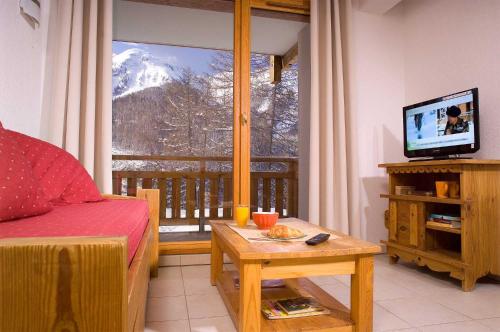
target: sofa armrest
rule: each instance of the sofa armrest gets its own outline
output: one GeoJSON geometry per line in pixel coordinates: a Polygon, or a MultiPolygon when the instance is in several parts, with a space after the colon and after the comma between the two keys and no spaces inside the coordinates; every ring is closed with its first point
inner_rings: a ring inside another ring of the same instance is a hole
{"type": "Polygon", "coordinates": [[[127,327],[127,241],[125,237],[59,237],[55,238],[17,238],[0,240],[0,331],[125,331],[127,327]]]}
{"type": "Polygon", "coordinates": [[[137,198],[144,199],[148,202],[149,210],[149,221],[151,224],[151,228],[153,231],[153,245],[151,250],[150,273],[151,277],[158,277],[159,253],[160,231],[160,190],[156,189],[137,189],[137,198]]]}
{"type": "Polygon", "coordinates": [[[144,189],[138,188],[137,191],[136,197],[110,194],[101,194],[102,197],[106,199],[122,199],[126,200],[131,199],[143,199],[147,201],[149,208],[149,219],[153,233],[153,242],[151,258],[150,263],[150,273],[151,277],[158,277],[159,257],[159,189],[144,189]]]}
{"type": "Polygon", "coordinates": [[[150,269],[150,273],[151,277],[158,277],[159,257],[159,189],[137,189],[137,198],[144,199],[148,202],[149,210],[149,218],[151,226],[153,233],[153,244],[151,250],[150,269]]]}

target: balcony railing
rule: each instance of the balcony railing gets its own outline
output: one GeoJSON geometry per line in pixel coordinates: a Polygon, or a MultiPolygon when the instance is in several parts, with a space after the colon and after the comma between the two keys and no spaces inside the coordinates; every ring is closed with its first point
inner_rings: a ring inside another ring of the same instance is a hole
{"type": "MultiPolygon", "coordinates": [[[[225,163],[230,165],[231,157],[142,156],[132,155],[113,155],[113,161],[136,162],[166,162],[186,164],[191,165],[189,171],[177,171],[137,170],[137,166],[132,170],[113,170],[113,194],[134,196],[137,188],[156,188],[160,190],[160,217],[162,225],[183,224],[196,224],[200,215],[208,219],[232,219],[232,173],[229,166],[222,170],[206,166],[215,163],[225,163]]],[[[250,159],[252,163],[251,182],[251,211],[269,211],[273,210],[280,213],[281,217],[293,217],[297,215],[298,195],[298,188],[297,171],[298,159],[294,157],[255,157],[250,159]]]]}

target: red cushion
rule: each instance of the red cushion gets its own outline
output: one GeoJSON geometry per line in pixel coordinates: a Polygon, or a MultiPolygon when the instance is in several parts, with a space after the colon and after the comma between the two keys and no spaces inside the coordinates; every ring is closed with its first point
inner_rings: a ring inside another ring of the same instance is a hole
{"type": "Polygon", "coordinates": [[[145,200],[105,200],[97,203],[86,203],[57,206],[50,212],[44,215],[0,223],[0,238],[29,237],[86,236],[128,236],[128,263],[132,261],[148,222],[149,209],[145,200]]]}
{"type": "Polygon", "coordinates": [[[35,178],[29,162],[23,154],[16,143],[0,125],[0,222],[3,221],[26,217],[45,213],[51,210],[52,206],[45,197],[41,187],[35,178]]]}
{"type": "Polygon", "coordinates": [[[44,141],[12,131],[6,130],[17,142],[30,162],[35,176],[38,180],[47,198],[51,201],[70,203],[77,203],[97,201],[102,200],[101,196],[98,189],[90,176],[77,159],[64,150],[44,141]]]}

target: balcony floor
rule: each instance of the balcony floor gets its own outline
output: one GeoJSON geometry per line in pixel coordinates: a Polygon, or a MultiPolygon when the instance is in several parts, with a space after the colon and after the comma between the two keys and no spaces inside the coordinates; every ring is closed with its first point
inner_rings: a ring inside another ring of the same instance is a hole
{"type": "Polygon", "coordinates": [[[160,232],[159,236],[160,242],[170,242],[193,241],[201,241],[210,240],[211,238],[210,226],[205,226],[205,232],[198,232],[198,225],[187,225],[185,226],[160,226],[160,232]],[[178,230],[171,231],[167,231],[163,232],[162,229],[165,228],[177,228],[178,230]],[[192,231],[178,231],[187,228],[192,228],[192,231]]]}

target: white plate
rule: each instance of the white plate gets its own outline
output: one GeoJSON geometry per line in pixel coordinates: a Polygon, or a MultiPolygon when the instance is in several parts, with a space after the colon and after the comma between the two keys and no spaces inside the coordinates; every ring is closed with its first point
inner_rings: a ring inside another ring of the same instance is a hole
{"type": "Polygon", "coordinates": [[[299,239],[303,238],[307,236],[306,234],[299,235],[299,236],[284,238],[277,238],[268,236],[269,232],[262,232],[261,234],[267,239],[277,241],[286,241],[290,240],[299,239]]]}

